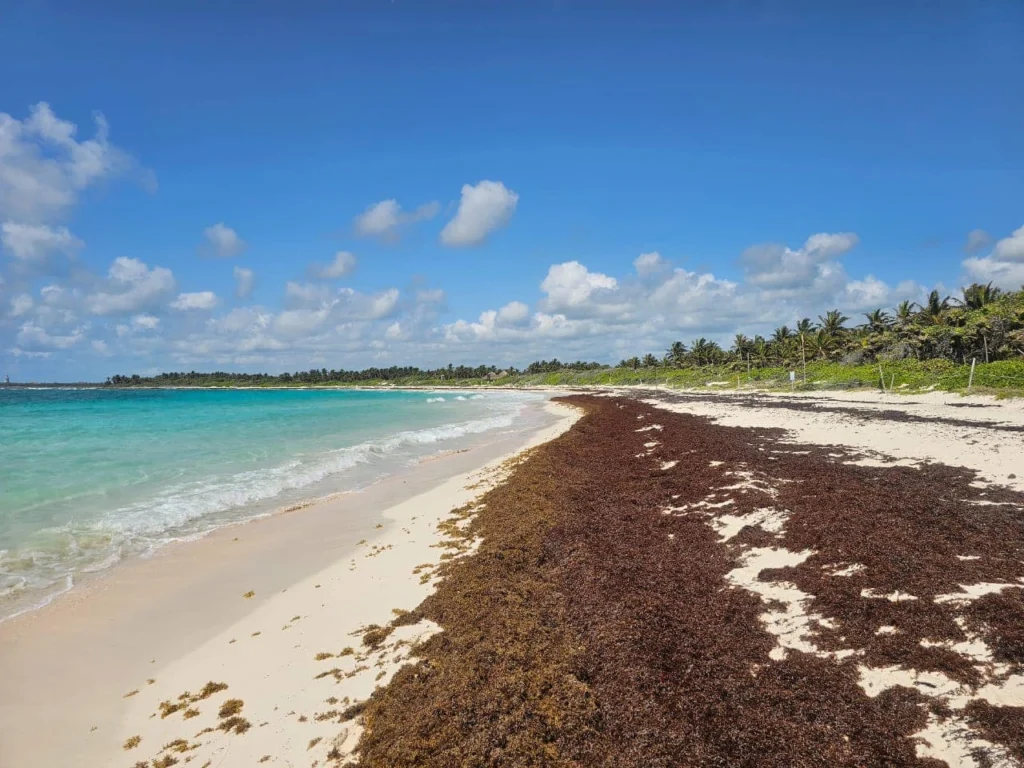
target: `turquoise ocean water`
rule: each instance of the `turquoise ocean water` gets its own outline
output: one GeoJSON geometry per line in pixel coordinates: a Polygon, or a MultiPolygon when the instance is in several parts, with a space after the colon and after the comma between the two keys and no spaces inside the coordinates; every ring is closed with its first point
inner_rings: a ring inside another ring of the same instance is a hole
{"type": "Polygon", "coordinates": [[[269,390],[178,390],[26,389],[0,388],[0,619],[41,604],[71,587],[80,574],[100,571],[129,556],[145,556],[167,542],[201,535],[216,527],[268,513],[308,499],[362,487],[424,457],[512,427],[519,413],[536,395],[496,392],[474,395],[440,392],[269,390]]]}

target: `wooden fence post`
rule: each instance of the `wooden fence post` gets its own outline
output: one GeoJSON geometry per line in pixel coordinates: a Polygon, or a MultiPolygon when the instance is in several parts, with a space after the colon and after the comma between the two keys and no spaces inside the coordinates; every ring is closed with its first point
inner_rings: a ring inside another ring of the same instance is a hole
{"type": "Polygon", "coordinates": [[[974,375],[975,371],[976,358],[972,358],[972,362],[971,367],[967,392],[970,393],[972,388],[974,375]]]}

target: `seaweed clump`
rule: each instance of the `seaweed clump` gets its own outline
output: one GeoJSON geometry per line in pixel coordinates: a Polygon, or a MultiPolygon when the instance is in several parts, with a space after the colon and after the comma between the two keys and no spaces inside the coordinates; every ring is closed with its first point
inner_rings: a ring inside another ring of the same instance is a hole
{"type": "MultiPolygon", "coordinates": [[[[444,629],[414,648],[414,660],[361,705],[364,729],[355,755],[363,768],[439,768],[458,765],[666,768],[670,766],[806,767],[823,765],[931,768],[937,763],[917,756],[913,738],[942,703],[900,686],[870,698],[859,685],[856,660],[836,661],[828,653],[853,647],[868,664],[939,670],[969,685],[979,681],[977,668],[940,643],[965,639],[957,620],[966,620],[1007,662],[1018,658],[1018,623],[1013,590],[969,608],[933,599],[976,581],[1013,581],[1024,576],[1024,521],[1010,509],[1024,501],[1021,494],[973,487],[973,473],[950,467],[864,467],[844,463],[834,449],[783,444],[778,431],[719,426],[698,417],[662,411],[631,399],[578,396],[562,399],[585,413],[570,431],[519,459],[504,482],[444,528],[456,542],[437,569],[438,587],[414,612],[444,629]],[[780,647],[760,618],[771,605],[729,580],[751,546],[815,552],[797,567],[762,571],[759,580],[791,582],[809,596],[807,610],[831,619],[813,632],[816,654],[780,647]],[[785,530],[773,532],[748,526],[731,541],[719,535],[709,497],[718,488],[729,515],[746,515],[770,505],[787,511],[785,530]],[[863,592],[913,594],[917,601],[865,599],[863,592]],[[736,481],[738,476],[767,478],[771,489],[736,481]],[[832,573],[853,562],[864,569],[839,578],[832,573]],[[983,560],[957,559],[968,552],[992,553],[983,560]],[[657,439],[640,429],[658,423],[657,439]],[[897,626],[897,634],[878,634],[881,626],[897,626]]],[[[995,711],[971,704],[967,714],[992,741],[1017,750],[1020,713],[1006,706],[995,711]]]]}

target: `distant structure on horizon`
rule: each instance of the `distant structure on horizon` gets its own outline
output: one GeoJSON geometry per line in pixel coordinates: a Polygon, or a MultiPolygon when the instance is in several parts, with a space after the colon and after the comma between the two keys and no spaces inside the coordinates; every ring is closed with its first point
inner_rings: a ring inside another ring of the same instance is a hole
{"type": "Polygon", "coordinates": [[[5,379],[4,383],[5,385],[9,385],[10,383],[10,379],[9,375],[5,375],[5,379]]]}

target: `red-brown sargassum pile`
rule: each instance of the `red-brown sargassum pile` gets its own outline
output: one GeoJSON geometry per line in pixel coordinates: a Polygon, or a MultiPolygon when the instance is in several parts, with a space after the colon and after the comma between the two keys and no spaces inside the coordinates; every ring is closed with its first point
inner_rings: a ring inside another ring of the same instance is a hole
{"type": "Polygon", "coordinates": [[[438,590],[414,612],[444,628],[416,650],[418,657],[366,703],[358,759],[361,766],[589,766],[661,768],[672,766],[940,766],[944,763],[918,754],[913,736],[930,722],[969,726],[977,766],[1024,762],[1024,707],[993,704],[981,697],[960,704],[931,694],[932,683],[884,686],[867,694],[860,669],[893,667],[940,675],[969,693],[1024,671],[1024,494],[972,485],[973,472],[934,464],[918,468],[852,466],[837,449],[783,443],[777,431],[725,427],[623,398],[574,396],[561,399],[586,413],[568,433],[528,454],[502,485],[486,494],[464,533],[482,542],[473,554],[446,562],[438,590]],[[786,606],[737,582],[736,573],[754,551],[768,548],[806,554],[798,566],[760,571],[758,584],[777,584],[806,595],[799,607],[807,626],[771,631],[765,613],[785,614],[786,606]],[[755,519],[773,509],[780,524],[742,527],[729,539],[722,534],[725,517],[755,519]],[[983,662],[951,646],[980,641],[993,657],[983,662]],[[1005,585],[973,602],[963,596],[962,585],[1005,585]]]}

